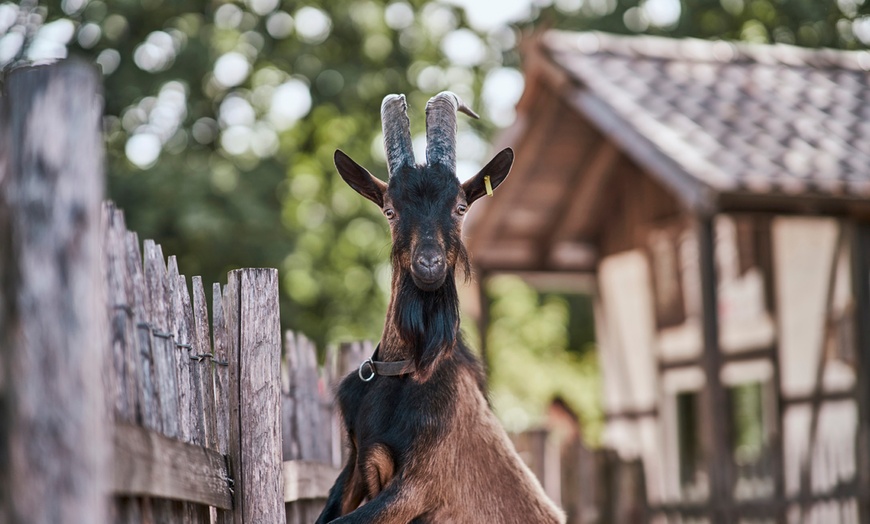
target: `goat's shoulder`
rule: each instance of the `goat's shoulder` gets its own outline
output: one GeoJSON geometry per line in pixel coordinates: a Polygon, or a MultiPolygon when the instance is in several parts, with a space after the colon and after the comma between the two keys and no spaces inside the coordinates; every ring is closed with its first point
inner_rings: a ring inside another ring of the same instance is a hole
{"type": "Polygon", "coordinates": [[[457,342],[456,348],[448,361],[452,366],[452,374],[455,380],[461,380],[466,377],[472,378],[477,387],[482,393],[486,394],[486,380],[484,368],[480,360],[461,338],[457,342]]]}

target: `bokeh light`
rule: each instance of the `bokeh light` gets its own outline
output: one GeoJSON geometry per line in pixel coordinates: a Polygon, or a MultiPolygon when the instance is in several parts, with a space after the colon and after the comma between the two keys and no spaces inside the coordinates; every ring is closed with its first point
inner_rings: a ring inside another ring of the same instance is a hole
{"type": "Polygon", "coordinates": [[[236,86],[244,82],[250,73],[251,67],[245,56],[237,52],[230,52],[223,55],[216,60],[214,68],[214,77],[217,82],[224,87],[231,87],[236,86]]]}

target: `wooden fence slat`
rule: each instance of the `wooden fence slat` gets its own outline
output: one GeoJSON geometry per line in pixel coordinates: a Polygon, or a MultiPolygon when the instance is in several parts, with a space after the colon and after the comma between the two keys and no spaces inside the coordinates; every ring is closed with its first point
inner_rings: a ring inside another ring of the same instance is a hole
{"type": "MultiPolygon", "coordinates": [[[[193,299],[192,305],[185,286],[186,310],[192,314],[190,320],[195,334],[193,348],[198,360],[193,360],[188,356],[192,371],[191,378],[194,382],[194,408],[197,418],[196,442],[201,445],[213,450],[217,450],[214,386],[214,369],[215,365],[214,352],[212,345],[206,300],[201,277],[192,277],[193,299]]],[[[211,510],[198,515],[198,522],[209,524],[212,522],[211,510]]]]}
{"type": "Polygon", "coordinates": [[[150,298],[149,302],[152,337],[152,354],[154,361],[155,377],[160,399],[160,416],[162,423],[162,434],[175,438],[180,437],[178,413],[179,409],[174,356],[175,349],[169,325],[167,271],[161,246],[150,239],[144,241],[145,263],[145,280],[150,298]]]}
{"type": "Polygon", "coordinates": [[[230,382],[239,386],[232,389],[239,402],[231,401],[231,431],[230,454],[236,478],[235,510],[245,524],[285,522],[285,507],[283,501],[283,487],[280,422],[280,360],[281,350],[280,321],[278,311],[278,282],[277,269],[244,269],[230,272],[226,304],[230,338],[230,374],[238,379],[230,382]]]}
{"type": "Polygon", "coordinates": [[[288,397],[284,403],[282,420],[285,426],[283,433],[284,460],[305,459],[314,459],[315,440],[321,436],[315,431],[318,423],[312,411],[312,395],[316,394],[316,367],[309,369],[307,356],[308,344],[303,335],[286,332],[285,337],[285,367],[288,377],[288,397]],[[304,421],[304,427],[300,422],[304,421]]]}
{"type": "Polygon", "coordinates": [[[333,467],[338,468],[342,467],[343,437],[343,425],[334,402],[334,396],[341,378],[339,371],[339,347],[332,345],[327,350],[325,363],[324,365],[325,391],[330,402],[328,406],[331,431],[331,463],[333,467]]]}
{"type": "MultiPolygon", "coordinates": [[[[214,283],[212,288],[213,308],[213,320],[212,324],[213,338],[213,345],[216,361],[227,362],[227,366],[220,365],[215,367],[213,376],[215,393],[214,412],[217,450],[225,456],[230,456],[229,441],[231,430],[229,420],[230,415],[229,404],[231,396],[229,384],[230,375],[229,368],[229,346],[228,331],[225,314],[224,300],[220,284],[214,283]]],[[[217,524],[231,524],[234,520],[234,513],[227,511],[218,511],[216,517],[217,524]]],[[[232,469],[231,459],[228,463],[228,475],[230,479],[234,478],[235,473],[232,469]]]]}
{"type": "Polygon", "coordinates": [[[227,509],[231,508],[232,501],[226,481],[227,472],[224,457],[218,452],[183,442],[137,426],[119,424],[114,427],[114,454],[112,478],[112,491],[117,494],[157,497],[166,499],[185,500],[227,509]]]}
{"type": "Polygon", "coordinates": [[[197,388],[196,408],[199,414],[201,424],[197,432],[198,443],[211,449],[217,449],[216,436],[215,402],[214,387],[214,368],[220,361],[216,359],[211,340],[206,299],[201,277],[192,277],[193,297],[193,324],[196,335],[196,344],[195,348],[200,356],[198,361],[193,361],[198,369],[196,377],[199,381],[197,388]]]}
{"type": "MultiPolygon", "coordinates": [[[[170,294],[172,298],[172,312],[170,318],[174,335],[175,348],[173,352],[176,364],[178,390],[180,407],[179,416],[182,441],[205,447],[202,398],[200,383],[200,368],[195,361],[191,360],[191,350],[199,344],[193,317],[193,311],[185,277],[179,274],[176,256],[170,256],[168,267],[170,294]]],[[[209,520],[209,508],[199,504],[184,503],[185,511],[182,522],[208,524],[209,520]]]]}
{"type": "Polygon", "coordinates": [[[240,311],[240,275],[230,272],[223,296],[223,310],[229,367],[228,380],[229,404],[227,409],[229,428],[228,451],[230,475],[233,480],[234,491],[233,496],[233,523],[240,524],[244,523],[243,511],[244,497],[243,489],[244,481],[241,469],[242,454],[240,411],[239,377],[240,311]]]}
{"type": "MultiPolygon", "coordinates": [[[[159,402],[157,389],[154,377],[154,364],[152,356],[151,332],[147,305],[148,297],[145,286],[143,262],[138,236],[135,232],[127,231],[124,236],[127,273],[130,285],[128,297],[132,308],[135,336],[133,344],[137,383],[137,422],[146,428],[158,431],[162,426],[159,413],[159,402]]],[[[154,522],[152,502],[148,499],[140,499],[138,505],[141,522],[154,522]]],[[[131,524],[138,524],[140,520],[127,521],[131,524]]]]}
{"type": "Polygon", "coordinates": [[[354,342],[352,343],[344,343],[340,345],[339,366],[339,380],[348,374],[357,370],[362,362],[372,354],[373,350],[370,342],[354,342]]]}
{"type": "Polygon", "coordinates": [[[291,460],[283,462],[284,492],[284,502],[289,503],[310,499],[325,499],[336,478],[341,471],[329,465],[314,461],[291,460]]]}
{"type": "Polygon", "coordinates": [[[110,202],[105,202],[102,209],[103,219],[103,264],[106,286],[106,299],[110,344],[109,356],[111,373],[107,384],[112,407],[112,419],[134,423],[136,415],[136,391],[137,385],[134,354],[134,343],[135,329],[132,316],[132,308],[128,294],[129,280],[126,269],[124,239],[126,232],[123,213],[110,202]]]}
{"type": "MultiPolygon", "coordinates": [[[[171,438],[180,438],[178,419],[179,408],[174,357],[174,345],[169,328],[168,311],[169,302],[166,265],[161,246],[150,239],[146,239],[143,244],[144,256],[144,272],[147,294],[149,298],[147,302],[150,324],[152,357],[153,363],[154,379],[158,394],[158,414],[161,425],[161,433],[171,438]]],[[[155,500],[153,503],[157,522],[171,522],[181,520],[184,510],[180,502],[173,500],[155,500]]]]}
{"type": "Polygon", "coordinates": [[[199,444],[195,439],[197,420],[193,412],[195,408],[194,389],[191,378],[191,373],[196,373],[196,368],[192,369],[187,351],[175,344],[190,345],[193,341],[195,336],[193,331],[189,295],[185,307],[183,295],[187,295],[186,281],[179,273],[176,256],[170,256],[168,262],[167,280],[169,299],[168,331],[173,335],[171,341],[175,347],[170,350],[176,379],[176,392],[179,408],[177,412],[177,418],[179,426],[179,438],[183,441],[199,444]]]}
{"type": "MultiPolygon", "coordinates": [[[[126,261],[126,238],[127,232],[123,212],[115,207],[110,201],[103,204],[104,222],[103,252],[106,287],[106,302],[110,340],[110,379],[106,381],[109,395],[113,397],[113,418],[114,422],[135,423],[138,417],[138,380],[136,342],[136,329],[134,319],[132,284],[126,261]]],[[[138,524],[141,520],[140,504],[138,500],[128,497],[115,497],[110,505],[110,520],[120,524],[138,524]]]]}
{"type": "Polygon", "coordinates": [[[105,523],[104,481],[107,433],[101,375],[108,339],[105,335],[99,242],[100,206],[103,190],[103,144],[99,126],[102,112],[100,77],[93,67],[78,61],[66,61],[51,65],[11,70],[4,80],[0,106],[0,284],[0,504],[0,522],[59,523],[72,522],[105,523]]]}
{"type": "Polygon", "coordinates": [[[134,322],[136,329],[136,352],[139,389],[137,393],[142,425],[150,429],[159,430],[163,427],[159,415],[158,394],[154,378],[154,364],[152,356],[151,335],[147,305],[148,295],[145,289],[144,273],[142,265],[142,258],[138,236],[135,232],[128,232],[125,237],[127,270],[132,282],[132,301],[134,322]]]}
{"type": "Polygon", "coordinates": [[[220,284],[214,283],[212,287],[213,321],[213,346],[215,354],[215,360],[228,363],[226,366],[217,366],[214,371],[216,442],[217,450],[225,454],[229,454],[229,437],[230,433],[229,420],[229,348],[228,331],[225,314],[224,301],[220,284]]]}

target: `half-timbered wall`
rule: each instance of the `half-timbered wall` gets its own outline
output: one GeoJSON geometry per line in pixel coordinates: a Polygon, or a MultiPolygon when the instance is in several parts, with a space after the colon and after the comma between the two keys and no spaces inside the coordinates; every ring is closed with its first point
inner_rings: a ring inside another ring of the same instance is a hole
{"type": "Polygon", "coordinates": [[[776,302],[780,332],[778,351],[781,373],[781,383],[785,496],[805,502],[790,504],[788,510],[789,522],[858,522],[857,476],[858,436],[857,360],[855,340],[855,302],[852,283],[852,245],[849,224],[830,218],[779,218],[772,223],[773,250],[776,279],[776,302]],[[813,498],[835,494],[826,501],[812,503],[813,498]]]}
{"type": "Polygon", "coordinates": [[[605,441],[626,457],[643,458],[648,498],[652,506],[695,507],[712,504],[711,497],[725,497],[724,507],[753,509],[752,514],[765,518],[786,517],[787,522],[858,522],[861,484],[857,464],[868,451],[860,437],[859,366],[861,362],[856,321],[854,223],[832,218],[720,213],[713,220],[719,358],[712,369],[705,356],[697,223],[665,219],[625,237],[630,225],[613,233],[624,238],[611,243],[632,247],[602,257],[598,269],[599,298],[596,314],[607,418],[605,441]],[[726,435],[710,439],[710,381],[724,393],[713,415],[723,421],[726,435]],[[725,495],[713,494],[710,467],[726,470],[714,472],[725,482],[725,495]]]}

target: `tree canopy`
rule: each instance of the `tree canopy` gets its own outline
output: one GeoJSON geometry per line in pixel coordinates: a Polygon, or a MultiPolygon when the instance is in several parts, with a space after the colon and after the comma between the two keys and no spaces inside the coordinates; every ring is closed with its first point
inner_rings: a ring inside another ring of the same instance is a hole
{"type": "MultiPolygon", "coordinates": [[[[379,116],[380,101],[387,93],[406,93],[418,158],[422,158],[423,109],[428,98],[443,89],[453,90],[485,117],[481,121],[460,120],[459,175],[470,175],[488,159],[490,137],[513,119],[513,106],[523,89],[517,45],[522,33],[546,27],[730,39],[863,49],[870,43],[870,7],[861,0],[510,0],[499,2],[403,0],[75,0],[24,2],[0,4],[0,68],[28,60],[79,55],[100,65],[104,76],[109,195],[125,210],[130,228],[163,244],[166,253],[176,254],[183,272],[221,282],[228,270],[240,267],[277,267],[280,271],[283,327],[301,330],[320,343],[380,336],[389,286],[389,235],[379,210],[346,187],[332,167],[333,150],[340,148],[378,175],[385,176],[379,116]]],[[[594,427],[596,388],[593,353],[563,351],[569,343],[586,349],[589,341],[569,341],[567,300],[539,295],[517,279],[501,279],[489,287],[495,319],[487,335],[490,347],[504,348],[492,366],[496,406],[517,406],[526,414],[538,413],[551,395],[563,395],[594,427]]]]}

